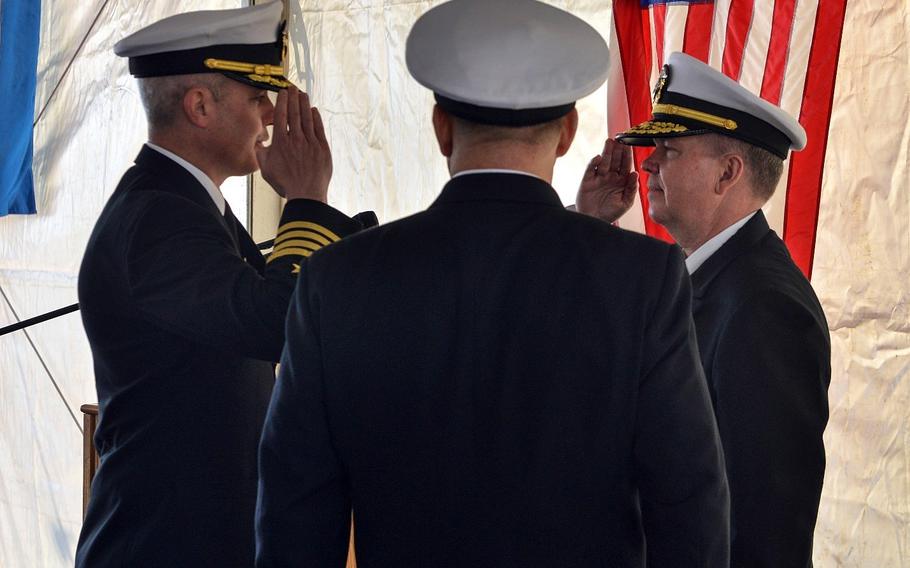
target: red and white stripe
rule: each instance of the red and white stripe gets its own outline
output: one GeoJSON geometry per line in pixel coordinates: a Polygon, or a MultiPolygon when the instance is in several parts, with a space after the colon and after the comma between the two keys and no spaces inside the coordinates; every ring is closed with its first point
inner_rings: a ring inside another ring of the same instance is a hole
{"type": "MultiPolygon", "coordinates": [[[[807,275],[811,275],[825,154],[846,0],[717,0],[713,2],[654,2],[644,9],[639,0],[613,0],[613,27],[611,41],[613,64],[608,89],[608,123],[611,136],[650,117],[652,87],[666,58],[674,51],[683,51],[709,63],[752,91],[798,118],[808,133],[808,147],[790,156],[788,168],[774,197],[764,208],[770,223],[783,237],[796,262],[807,275]]],[[[640,195],[642,220],[625,218],[622,225],[632,228],[642,227],[649,235],[671,240],[665,230],[648,218],[645,177],[639,166],[651,149],[635,148],[635,164],[641,176],[643,190],[640,195]]]]}

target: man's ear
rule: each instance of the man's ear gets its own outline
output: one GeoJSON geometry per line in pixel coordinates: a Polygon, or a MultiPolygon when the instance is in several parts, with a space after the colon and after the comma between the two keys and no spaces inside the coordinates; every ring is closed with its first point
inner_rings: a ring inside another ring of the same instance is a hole
{"type": "Polygon", "coordinates": [[[445,158],[451,157],[453,150],[453,120],[451,116],[437,105],[434,105],[432,118],[435,133],[440,151],[445,158]]]}
{"type": "Polygon", "coordinates": [[[578,125],[578,114],[576,109],[572,108],[570,112],[561,119],[560,132],[560,137],[557,145],[557,149],[556,157],[562,157],[567,153],[574,139],[578,125]]]}
{"type": "Polygon", "coordinates": [[[743,157],[738,154],[733,153],[729,153],[720,158],[723,169],[717,184],[715,191],[718,195],[724,195],[728,190],[741,182],[745,174],[743,157]]]}
{"type": "Polygon", "coordinates": [[[214,99],[210,90],[202,86],[189,88],[183,96],[183,111],[189,123],[200,128],[207,128],[211,123],[214,117],[215,108],[214,99]]]}

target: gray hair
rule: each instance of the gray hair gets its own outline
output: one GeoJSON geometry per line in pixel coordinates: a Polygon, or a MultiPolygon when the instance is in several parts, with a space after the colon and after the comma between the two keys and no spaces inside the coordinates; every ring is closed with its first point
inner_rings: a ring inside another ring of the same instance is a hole
{"type": "Polygon", "coordinates": [[[171,126],[182,111],[183,97],[189,89],[196,87],[203,87],[208,89],[216,101],[220,100],[225,83],[228,79],[222,75],[213,73],[179,75],[141,78],[137,79],[140,97],[147,116],[150,130],[162,129],[171,126]]]}
{"type": "Polygon", "coordinates": [[[746,165],[746,173],[749,177],[755,197],[761,199],[765,202],[772,197],[783,173],[783,160],[769,151],[744,141],[720,134],[708,134],[716,156],[727,153],[737,153],[742,157],[746,165]]]}

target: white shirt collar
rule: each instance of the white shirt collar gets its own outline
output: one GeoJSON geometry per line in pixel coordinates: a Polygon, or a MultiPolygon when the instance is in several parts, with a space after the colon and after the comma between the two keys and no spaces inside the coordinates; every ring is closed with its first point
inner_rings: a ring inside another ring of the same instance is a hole
{"type": "Polygon", "coordinates": [[[704,262],[718,250],[743,226],[755,215],[756,211],[737,221],[710,239],[689,255],[685,260],[687,270],[690,275],[694,273],[704,262]]]}
{"type": "Polygon", "coordinates": [[[458,172],[452,176],[452,179],[465,175],[494,173],[499,174],[516,174],[529,176],[545,181],[547,181],[540,177],[530,173],[522,171],[509,169],[473,169],[469,170],[465,170],[458,172]]]}
{"type": "Polygon", "coordinates": [[[221,214],[225,215],[225,200],[218,186],[203,172],[198,168],[179,156],[169,151],[150,142],[146,142],[147,146],[171,159],[191,173],[209,194],[221,214]]]}

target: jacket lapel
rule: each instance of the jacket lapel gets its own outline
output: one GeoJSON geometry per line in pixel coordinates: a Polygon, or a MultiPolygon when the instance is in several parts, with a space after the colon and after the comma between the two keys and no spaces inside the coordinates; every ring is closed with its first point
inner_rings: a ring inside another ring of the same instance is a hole
{"type": "Polygon", "coordinates": [[[156,190],[165,191],[176,193],[194,202],[208,211],[232,238],[237,246],[237,239],[233,238],[233,232],[226,219],[220,212],[209,194],[193,175],[183,167],[166,156],[149,147],[144,145],[135,161],[137,167],[151,172],[155,177],[164,181],[156,190]]]}
{"type": "Polygon", "coordinates": [[[705,295],[712,281],[736,258],[758,245],[761,240],[771,231],[760,208],[753,217],[697,269],[691,276],[693,291],[693,298],[697,301],[705,295]]]}

